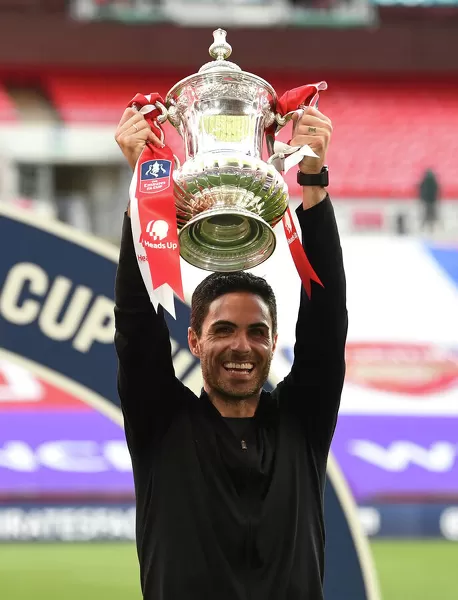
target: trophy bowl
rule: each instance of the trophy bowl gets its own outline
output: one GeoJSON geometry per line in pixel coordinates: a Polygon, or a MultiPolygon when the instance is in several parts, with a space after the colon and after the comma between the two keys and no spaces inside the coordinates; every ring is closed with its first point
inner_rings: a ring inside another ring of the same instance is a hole
{"type": "Polygon", "coordinates": [[[214,60],[202,66],[199,72],[180,81],[168,92],[165,101],[168,119],[185,141],[185,162],[174,171],[174,191],[181,256],[192,265],[210,271],[228,272],[253,268],[267,259],[275,251],[276,239],[273,228],[281,219],[288,206],[288,187],[276,167],[261,159],[265,132],[275,124],[276,93],[268,83],[256,75],[242,71],[239,66],[226,60],[232,50],[226,40],[226,31],[219,29],[213,33],[214,41],[209,51],[214,60]]]}

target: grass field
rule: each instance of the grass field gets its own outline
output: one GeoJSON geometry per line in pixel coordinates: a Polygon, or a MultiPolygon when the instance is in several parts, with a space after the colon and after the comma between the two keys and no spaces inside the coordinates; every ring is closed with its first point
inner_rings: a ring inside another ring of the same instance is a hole
{"type": "MultiPolygon", "coordinates": [[[[129,544],[56,545],[52,544],[0,545],[0,600],[140,600],[137,563],[134,547],[129,544]]],[[[458,544],[442,541],[408,542],[392,542],[378,541],[371,544],[382,591],[382,600],[458,600],[458,544]]]]}

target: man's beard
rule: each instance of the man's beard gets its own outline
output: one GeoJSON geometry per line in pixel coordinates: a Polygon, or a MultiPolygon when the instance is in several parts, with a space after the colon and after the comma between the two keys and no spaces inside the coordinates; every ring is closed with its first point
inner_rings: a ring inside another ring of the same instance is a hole
{"type": "MultiPolygon", "coordinates": [[[[201,366],[203,378],[210,390],[217,393],[226,403],[236,403],[241,402],[258,394],[267,380],[270,370],[273,354],[272,352],[267,361],[262,365],[262,369],[258,364],[255,368],[256,372],[255,378],[243,389],[238,390],[236,386],[232,385],[230,382],[219,377],[215,374],[210,362],[205,355],[201,357],[201,366]]],[[[240,359],[231,359],[222,362],[228,362],[232,360],[240,361],[240,359]]]]}

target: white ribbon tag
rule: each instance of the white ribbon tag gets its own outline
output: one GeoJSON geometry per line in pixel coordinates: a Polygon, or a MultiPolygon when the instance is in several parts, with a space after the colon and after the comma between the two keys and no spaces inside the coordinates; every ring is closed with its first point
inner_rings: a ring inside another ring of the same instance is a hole
{"type": "Polygon", "coordinates": [[[274,146],[274,154],[284,155],[282,172],[286,173],[294,166],[298,164],[304,156],[319,158],[319,156],[311,149],[309,145],[305,145],[301,147],[297,146],[291,146],[285,143],[279,141],[275,141],[274,146]]]}

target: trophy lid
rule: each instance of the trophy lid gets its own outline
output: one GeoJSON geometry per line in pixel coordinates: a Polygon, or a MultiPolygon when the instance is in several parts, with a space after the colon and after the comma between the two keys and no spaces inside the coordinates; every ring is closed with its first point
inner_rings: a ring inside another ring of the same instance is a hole
{"type": "Polygon", "coordinates": [[[224,70],[241,72],[241,68],[234,63],[226,60],[232,54],[232,48],[226,40],[227,32],[219,27],[218,29],[213,32],[214,41],[209,48],[209,54],[215,60],[205,64],[199,69],[199,73],[205,73],[224,70]]]}
{"type": "MultiPolygon", "coordinates": [[[[232,75],[234,80],[237,80],[242,88],[249,88],[250,83],[260,86],[267,91],[275,104],[276,100],[276,95],[275,91],[269,83],[257,75],[244,71],[235,63],[225,60],[232,54],[232,48],[226,40],[227,32],[219,27],[213,33],[214,40],[209,49],[209,54],[214,60],[203,65],[198,72],[183,79],[174,85],[166,95],[165,102],[167,106],[176,105],[184,90],[189,85],[194,86],[202,83],[205,88],[206,82],[210,82],[215,78],[227,76],[230,80],[232,75]]],[[[208,84],[208,92],[215,93],[208,84]]],[[[181,102],[183,106],[188,102],[182,98],[181,102]]]]}

